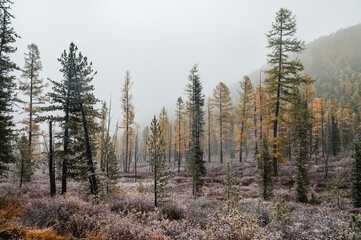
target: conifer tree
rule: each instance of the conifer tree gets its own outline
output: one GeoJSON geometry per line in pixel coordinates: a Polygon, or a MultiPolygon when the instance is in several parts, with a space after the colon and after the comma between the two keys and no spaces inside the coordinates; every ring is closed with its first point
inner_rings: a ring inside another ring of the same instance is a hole
{"type": "Polygon", "coordinates": [[[178,173],[180,172],[182,157],[183,152],[184,154],[184,143],[183,145],[184,139],[184,107],[185,109],[184,103],[181,97],[177,99],[175,116],[176,116],[175,127],[175,138],[176,156],[178,169],[178,173]]]}
{"type": "Polygon", "coordinates": [[[354,161],[352,165],[351,179],[352,187],[352,199],[354,207],[358,207],[357,208],[361,207],[361,141],[359,137],[355,140],[354,147],[354,153],[353,158],[354,156],[354,161]]]}
{"type": "Polygon", "coordinates": [[[269,151],[267,138],[263,136],[261,143],[260,150],[258,158],[258,171],[260,179],[259,178],[259,183],[261,190],[261,195],[264,200],[268,200],[272,194],[273,188],[273,166],[272,157],[269,151]]]}
{"type": "Polygon", "coordinates": [[[62,194],[67,193],[67,178],[71,176],[80,180],[89,180],[91,193],[97,195],[97,187],[94,164],[92,158],[92,156],[95,151],[95,137],[98,127],[95,119],[98,114],[94,106],[98,101],[93,94],[94,87],[91,84],[95,74],[92,68],[92,63],[89,63],[87,58],[80,53],[74,43],[70,43],[69,52],[65,50],[58,60],[62,67],[60,71],[63,75],[63,79],[59,82],[50,79],[52,85],[52,92],[47,93],[51,100],[51,105],[45,109],[51,111],[62,111],[65,116],[57,116],[52,119],[59,121],[63,130],[62,143],[63,143],[62,158],[62,194]]]}
{"type": "Polygon", "coordinates": [[[238,122],[240,130],[239,131],[238,141],[239,145],[239,161],[242,162],[243,160],[243,148],[245,136],[245,132],[247,129],[251,124],[250,119],[251,119],[252,99],[253,87],[251,81],[248,76],[244,76],[244,79],[240,84],[241,91],[239,93],[239,97],[238,118],[238,122]]]}
{"type": "Polygon", "coordinates": [[[272,156],[273,160],[274,175],[278,176],[278,162],[282,154],[278,149],[282,136],[279,135],[279,124],[281,119],[283,107],[286,102],[290,102],[290,98],[292,98],[292,91],[293,87],[301,86],[304,79],[297,76],[303,71],[303,66],[297,55],[305,48],[304,42],[299,40],[295,37],[296,31],[296,21],[295,17],[290,10],[282,8],[277,12],[275,21],[272,25],[272,29],[267,33],[268,47],[271,51],[267,56],[267,60],[270,67],[266,72],[268,76],[265,83],[265,88],[270,97],[269,105],[273,107],[272,112],[274,113],[273,122],[272,156]]]}
{"type": "Polygon", "coordinates": [[[312,117],[310,109],[311,95],[306,92],[301,94],[299,90],[295,89],[296,93],[296,97],[294,102],[292,111],[293,123],[294,127],[292,135],[292,139],[294,150],[294,154],[296,162],[296,175],[295,179],[296,189],[296,200],[300,202],[306,203],[308,200],[307,194],[308,194],[309,183],[308,170],[310,137],[311,131],[311,119],[312,117]]]}
{"type": "Polygon", "coordinates": [[[224,177],[223,178],[224,191],[226,194],[226,198],[228,210],[229,210],[236,207],[238,203],[239,199],[239,188],[237,184],[234,172],[229,162],[227,162],[226,173],[224,177]]]}
{"type": "Polygon", "coordinates": [[[131,154],[130,153],[130,149],[132,144],[130,144],[130,137],[132,130],[132,125],[134,124],[135,110],[133,103],[132,104],[133,97],[131,93],[131,88],[133,84],[133,82],[131,79],[130,72],[126,70],[124,82],[122,90],[121,107],[123,114],[122,126],[125,130],[124,135],[125,133],[125,155],[123,160],[124,170],[126,172],[128,172],[129,168],[130,158],[131,154]]]}
{"type": "Polygon", "coordinates": [[[223,148],[224,142],[228,132],[230,131],[231,125],[231,112],[233,108],[232,105],[229,88],[222,82],[220,82],[213,91],[213,106],[218,109],[217,113],[219,129],[218,128],[219,134],[220,156],[220,162],[223,163],[223,148]]]}
{"type": "Polygon", "coordinates": [[[204,115],[203,109],[204,103],[204,96],[202,92],[202,87],[199,76],[197,67],[199,66],[195,65],[191,70],[188,78],[189,82],[187,86],[188,100],[187,104],[189,117],[189,143],[187,153],[187,160],[189,167],[192,179],[192,193],[195,198],[203,183],[202,176],[206,174],[205,163],[203,157],[202,141],[203,137],[204,115]]]}
{"type": "Polygon", "coordinates": [[[11,114],[16,98],[15,90],[16,86],[15,77],[13,73],[17,68],[16,64],[10,59],[10,55],[16,51],[14,44],[19,36],[15,32],[11,24],[11,22],[15,17],[10,13],[12,2],[9,0],[0,0],[0,97],[0,137],[1,135],[0,144],[0,178],[5,176],[8,167],[7,163],[13,162],[14,158],[13,153],[13,146],[12,142],[13,138],[13,115],[11,114]]]}
{"type": "Polygon", "coordinates": [[[28,117],[25,121],[27,125],[28,135],[28,140],[30,152],[31,154],[33,151],[32,147],[33,141],[33,135],[38,133],[39,129],[38,125],[34,123],[34,118],[36,118],[41,110],[40,106],[45,103],[43,92],[45,85],[39,75],[42,68],[42,64],[40,58],[40,52],[37,46],[33,43],[27,46],[28,51],[25,55],[25,63],[22,76],[26,81],[20,81],[19,88],[29,97],[29,101],[26,104],[25,110],[28,114],[28,117]]]}
{"type": "Polygon", "coordinates": [[[34,173],[34,168],[33,170],[34,165],[32,161],[29,146],[27,136],[23,135],[18,138],[16,142],[17,150],[18,154],[16,164],[17,174],[19,178],[20,186],[21,189],[23,182],[29,182],[31,181],[31,177],[34,173]]]}
{"type": "Polygon", "coordinates": [[[149,158],[150,164],[153,170],[154,186],[154,202],[155,208],[167,201],[168,195],[167,187],[168,179],[168,175],[166,171],[166,167],[164,158],[165,152],[165,142],[162,134],[160,125],[158,121],[155,116],[153,117],[150,128],[150,133],[149,138],[147,142],[149,154],[149,158]]]}
{"type": "MultiPolygon", "coordinates": [[[[159,123],[161,128],[162,136],[165,142],[166,146],[165,159],[167,159],[167,153],[169,153],[169,149],[171,148],[170,139],[170,130],[171,132],[170,122],[167,111],[164,106],[159,115],[159,123]]],[[[170,156],[168,156],[169,158],[169,162],[170,160],[170,156]]],[[[169,163],[170,165],[170,162],[169,163]]]]}

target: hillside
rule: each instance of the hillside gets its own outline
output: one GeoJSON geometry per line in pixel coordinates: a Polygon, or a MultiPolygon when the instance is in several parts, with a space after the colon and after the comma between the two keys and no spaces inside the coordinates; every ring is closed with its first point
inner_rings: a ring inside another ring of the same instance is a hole
{"type": "Polygon", "coordinates": [[[325,94],[339,97],[344,96],[352,96],[356,91],[360,91],[361,81],[361,44],[361,24],[360,24],[340,30],[335,33],[317,39],[308,44],[307,43],[307,48],[301,56],[306,72],[310,73],[315,80],[315,86],[319,94],[325,94]]]}
{"type": "MultiPolygon", "coordinates": [[[[338,31],[327,36],[323,36],[307,44],[305,50],[300,57],[304,65],[305,73],[309,73],[315,81],[314,86],[316,87],[318,95],[323,95],[334,96],[338,98],[344,96],[352,97],[361,91],[360,87],[361,83],[361,24],[360,24],[339,30],[338,31]]],[[[248,74],[254,85],[259,85],[260,74],[259,70],[256,70],[248,74]]],[[[240,87],[238,82],[231,85],[233,98],[237,96],[237,89],[240,87]]],[[[261,78],[265,79],[265,74],[262,71],[261,78]]],[[[261,67],[262,70],[266,69],[266,65],[261,67]]]]}

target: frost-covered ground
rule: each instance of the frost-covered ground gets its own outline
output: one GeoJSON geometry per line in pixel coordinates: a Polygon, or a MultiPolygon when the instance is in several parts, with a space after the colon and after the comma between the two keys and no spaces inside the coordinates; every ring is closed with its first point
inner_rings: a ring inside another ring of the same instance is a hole
{"type": "Polygon", "coordinates": [[[153,208],[153,201],[151,173],[145,163],[141,163],[138,169],[137,182],[134,178],[134,173],[123,174],[117,188],[117,193],[111,196],[102,195],[95,197],[85,194],[86,184],[69,183],[69,193],[65,196],[49,197],[48,180],[45,170],[38,170],[31,183],[27,184],[20,190],[16,183],[2,182],[0,186],[0,239],[340,239],[343,232],[350,237],[352,231],[349,227],[349,221],[352,214],[359,215],[359,210],[353,208],[350,199],[350,171],[352,159],[346,157],[330,159],[329,167],[329,180],[324,179],[324,162],[320,160],[316,166],[313,159],[310,165],[310,177],[311,181],[310,196],[312,200],[308,205],[293,202],[293,184],[292,177],[294,170],[290,163],[281,167],[280,175],[274,189],[274,197],[269,201],[263,201],[258,197],[257,172],[254,162],[239,163],[235,160],[231,161],[239,188],[239,202],[235,207],[229,208],[225,199],[224,188],[222,184],[224,172],[223,165],[215,162],[207,165],[207,174],[201,194],[196,198],[192,197],[190,179],[184,171],[178,174],[176,168],[172,168],[173,173],[170,184],[171,190],[171,201],[160,208],[153,208]]]}

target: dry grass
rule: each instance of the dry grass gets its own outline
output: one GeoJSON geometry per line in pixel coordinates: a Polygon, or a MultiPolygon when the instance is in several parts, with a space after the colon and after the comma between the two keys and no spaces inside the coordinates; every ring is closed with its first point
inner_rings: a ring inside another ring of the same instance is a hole
{"type": "Polygon", "coordinates": [[[0,196],[0,219],[4,220],[8,220],[16,217],[20,217],[23,214],[25,201],[22,197],[6,195],[4,196],[0,196]]]}

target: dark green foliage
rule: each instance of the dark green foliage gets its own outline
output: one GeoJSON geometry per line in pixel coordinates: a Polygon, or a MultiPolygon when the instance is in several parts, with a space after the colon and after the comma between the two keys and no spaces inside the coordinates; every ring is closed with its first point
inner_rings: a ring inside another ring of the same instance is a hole
{"type": "Polygon", "coordinates": [[[28,146],[28,141],[27,136],[23,135],[17,139],[16,144],[17,149],[16,162],[16,171],[17,179],[18,177],[20,182],[20,186],[21,188],[23,182],[29,182],[31,181],[31,177],[34,173],[34,165],[31,158],[30,150],[28,146]]]}
{"type": "Polygon", "coordinates": [[[292,111],[294,128],[293,129],[293,145],[294,155],[296,163],[296,175],[295,180],[296,188],[295,190],[296,200],[300,202],[305,203],[309,200],[307,196],[309,188],[308,166],[309,158],[309,140],[311,132],[310,133],[311,126],[310,122],[311,118],[311,114],[308,101],[306,97],[301,95],[298,90],[294,90],[297,91],[295,100],[292,111]]]}
{"type": "Polygon", "coordinates": [[[261,196],[264,200],[268,200],[272,194],[273,186],[273,166],[272,157],[269,151],[267,139],[264,136],[261,143],[260,150],[258,158],[258,171],[260,179],[259,182],[261,190],[261,196]]]}
{"type": "Polygon", "coordinates": [[[8,168],[7,164],[14,161],[12,140],[13,136],[12,127],[13,129],[13,117],[11,113],[12,111],[13,105],[16,100],[15,89],[16,88],[15,77],[13,73],[17,68],[16,64],[10,60],[10,55],[16,51],[16,47],[13,46],[18,36],[11,25],[11,22],[14,17],[10,12],[12,2],[8,0],[0,0],[0,137],[0,178],[4,177],[8,168]]]}
{"type": "Polygon", "coordinates": [[[167,187],[169,175],[166,170],[165,157],[164,159],[165,153],[165,143],[164,139],[162,135],[161,128],[158,120],[154,117],[151,123],[150,130],[150,134],[149,138],[147,142],[148,147],[149,157],[150,164],[153,170],[154,175],[154,204],[156,208],[160,204],[162,204],[168,200],[169,196],[168,185],[167,187]]]}
{"type": "Polygon", "coordinates": [[[205,175],[206,170],[205,167],[205,162],[203,159],[203,151],[202,146],[204,119],[204,113],[203,109],[204,103],[204,96],[202,93],[202,88],[200,80],[198,73],[197,64],[191,70],[188,78],[190,83],[187,86],[188,100],[187,105],[190,122],[190,136],[188,150],[186,155],[192,179],[192,193],[195,197],[200,188],[203,184],[202,176],[205,175]]]}
{"type": "Polygon", "coordinates": [[[354,207],[358,207],[357,208],[361,207],[361,140],[357,138],[357,140],[354,144],[354,148],[355,152],[354,155],[354,159],[355,159],[352,165],[351,179],[352,185],[352,198],[354,207]]]}
{"type": "Polygon", "coordinates": [[[344,231],[344,234],[343,232],[340,238],[342,240],[360,240],[361,238],[361,221],[359,215],[355,215],[353,214],[349,222],[349,227],[351,230],[347,235],[344,231]]]}
{"type": "Polygon", "coordinates": [[[95,74],[92,68],[92,63],[89,63],[87,57],[78,52],[78,48],[71,42],[68,53],[65,49],[58,61],[62,64],[59,72],[63,73],[63,79],[59,82],[51,80],[52,85],[52,91],[48,95],[52,104],[45,110],[52,111],[62,111],[64,115],[55,117],[54,120],[59,121],[63,131],[62,140],[63,145],[62,158],[62,194],[67,191],[66,183],[68,177],[72,177],[77,180],[85,181],[94,177],[93,173],[88,174],[91,168],[92,161],[89,161],[89,156],[88,145],[90,145],[94,156],[95,146],[95,135],[98,130],[96,119],[98,112],[94,107],[98,101],[93,94],[94,87],[90,84],[95,74]],[[88,139],[90,144],[86,144],[88,139]],[[88,135],[85,133],[87,128],[88,135]]]}

